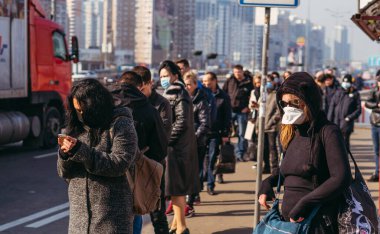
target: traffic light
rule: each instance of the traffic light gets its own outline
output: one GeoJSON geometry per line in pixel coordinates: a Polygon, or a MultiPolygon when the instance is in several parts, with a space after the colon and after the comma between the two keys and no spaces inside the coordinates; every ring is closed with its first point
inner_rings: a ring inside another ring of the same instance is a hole
{"type": "Polygon", "coordinates": [[[219,55],[216,53],[209,53],[211,54],[207,54],[207,59],[214,59],[219,55]]]}
{"type": "Polygon", "coordinates": [[[194,51],[193,54],[195,56],[201,56],[202,55],[202,51],[194,51]]]}

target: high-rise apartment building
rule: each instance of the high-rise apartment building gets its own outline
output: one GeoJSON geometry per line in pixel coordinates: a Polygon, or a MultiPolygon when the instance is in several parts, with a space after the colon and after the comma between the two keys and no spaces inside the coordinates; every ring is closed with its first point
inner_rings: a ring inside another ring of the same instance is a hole
{"type": "Polygon", "coordinates": [[[135,29],[136,23],[135,19],[136,9],[136,4],[135,0],[104,0],[103,7],[103,29],[102,50],[108,58],[106,66],[116,65],[114,66],[133,63],[134,57],[134,47],[135,29]]]}
{"type": "Polygon", "coordinates": [[[85,44],[84,37],[84,26],[85,28],[84,16],[83,1],[79,0],[68,0],[66,1],[67,5],[68,25],[68,30],[67,34],[69,39],[73,36],[77,36],[78,40],[79,48],[84,48],[85,44]]]}
{"type": "Polygon", "coordinates": [[[338,25],[336,26],[335,27],[335,32],[334,45],[333,49],[334,49],[333,55],[334,61],[335,61],[337,66],[341,68],[346,68],[349,64],[350,59],[351,60],[351,51],[350,45],[348,41],[348,30],[346,26],[338,25]]]}
{"type": "Polygon", "coordinates": [[[88,0],[83,3],[84,4],[85,20],[85,43],[84,48],[100,48],[102,44],[103,29],[103,1],[99,0],[88,0]]]}

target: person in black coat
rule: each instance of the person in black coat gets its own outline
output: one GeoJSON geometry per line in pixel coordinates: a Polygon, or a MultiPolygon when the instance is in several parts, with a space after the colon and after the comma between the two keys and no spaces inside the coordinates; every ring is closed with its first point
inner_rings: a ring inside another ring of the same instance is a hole
{"type": "Polygon", "coordinates": [[[348,74],[344,76],[341,85],[342,89],[338,90],[335,94],[330,104],[329,111],[327,116],[328,120],[338,125],[342,132],[346,145],[347,149],[350,150],[350,136],[354,130],[354,121],[360,116],[361,112],[361,100],[359,94],[353,85],[353,80],[351,75],[348,74]]]}
{"type": "Polygon", "coordinates": [[[175,233],[187,234],[190,230],[186,227],[185,214],[186,202],[185,195],[199,193],[200,189],[198,174],[198,167],[197,144],[194,128],[193,107],[192,101],[188,93],[185,88],[179,68],[174,62],[167,60],[162,62],[159,70],[161,86],[165,89],[164,96],[169,100],[172,110],[173,122],[171,135],[169,141],[168,155],[167,160],[166,183],[166,195],[171,197],[174,211],[174,217],[171,226],[171,233],[175,233]]]}
{"type": "MultiPolygon", "coordinates": [[[[216,194],[214,190],[215,186],[215,180],[214,169],[217,158],[220,152],[221,145],[229,141],[229,137],[228,139],[231,123],[231,106],[229,97],[218,85],[217,75],[212,72],[207,72],[203,78],[203,85],[211,90],[216,100],[216,104],[217,116],[215,120],[211,122],[211,127],[209,135],[208,153],[209,159],[208,167],[207,172],[207,191],[209,195],[214,195],[216,194]]],[[[223,183],[223,175],[219,173],[218,178],[219,183],[223,183]]]]}
{"type": "Polygon", "coordinates": [[[325,74],[324,80],[324,84],[323,91],[324,96],[323,100],[325,103],[323,104],[325,113],[327,114],[329,112],[329,108],[332,100],[335,94],[339,89],[339,83],[336,79],[334,75],[330,74],[325,74]]]}
{"type": "Polygon", "coordinates": [[[298,72],[293,74],[282,84],[277,93],[277,102],[283,115],[282,119],[281,142],[286,152],[281,164],[279,173],[272,175],[264,180],[258,193],[260,204],[268,209],[267,201],[271,201],[276,197],[272,188],[277,186],[278,178],[285,189],[282,203],[282,215],[286,221],[299,222],[305,219],[317,205],[321,206],[311,224],[310,233],[338,233],[337,217],[339,202],[343,199],[342,192],[349,186],[352,176],[343,137],[339,128],[334,124],[328,121],[322,109],[322,100],[320,92],[312,77],[307,72],[298,72]]]}
{"type": "MultiPolygon", "coordinates": [[[[184,80],[187,90],[189,94],[192,99],[193,106],[194,122],[194,127],[197,140],[198,163],[199,173],[199,178],[202,191],[203,185],[203,168],[204,160],[206,153],[208,138],[208,133],[210,129],[210,111],[208,99],[207,95],[204,90],[198,87],[197,82],[197,75],[192,72],[187,72],[184,76],[184,80]]],[[[190,213],[194,214],[194,210],[193,205],[194,201],[200,202],[199,194],[191,194],[188,202],[189,208],[192,212],[188,212],[187,216],[190,216],[190,213]]]]}

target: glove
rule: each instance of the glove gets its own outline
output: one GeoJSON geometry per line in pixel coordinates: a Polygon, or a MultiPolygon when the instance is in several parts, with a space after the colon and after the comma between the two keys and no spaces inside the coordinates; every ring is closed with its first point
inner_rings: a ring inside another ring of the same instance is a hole
{"type": "Polygon", "coordinates": [[[346,117],[345,120],[346,122],[350,122],[350,118],[346,117]]]}

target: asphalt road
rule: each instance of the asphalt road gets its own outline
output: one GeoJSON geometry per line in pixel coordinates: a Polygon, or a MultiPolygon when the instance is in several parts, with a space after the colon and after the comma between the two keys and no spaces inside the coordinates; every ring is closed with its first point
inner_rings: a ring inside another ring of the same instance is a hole
{"type": "Polygon", "coordinates": [[[18,233],[59,234],[67,233],[68,227],[68,207],[67,186],[63,179],[58,177],[56,167],[56,149],[44,150],[26,149],[15,143],[15,145],[1,146],[0,153],[0,233],[18,233]]]}

